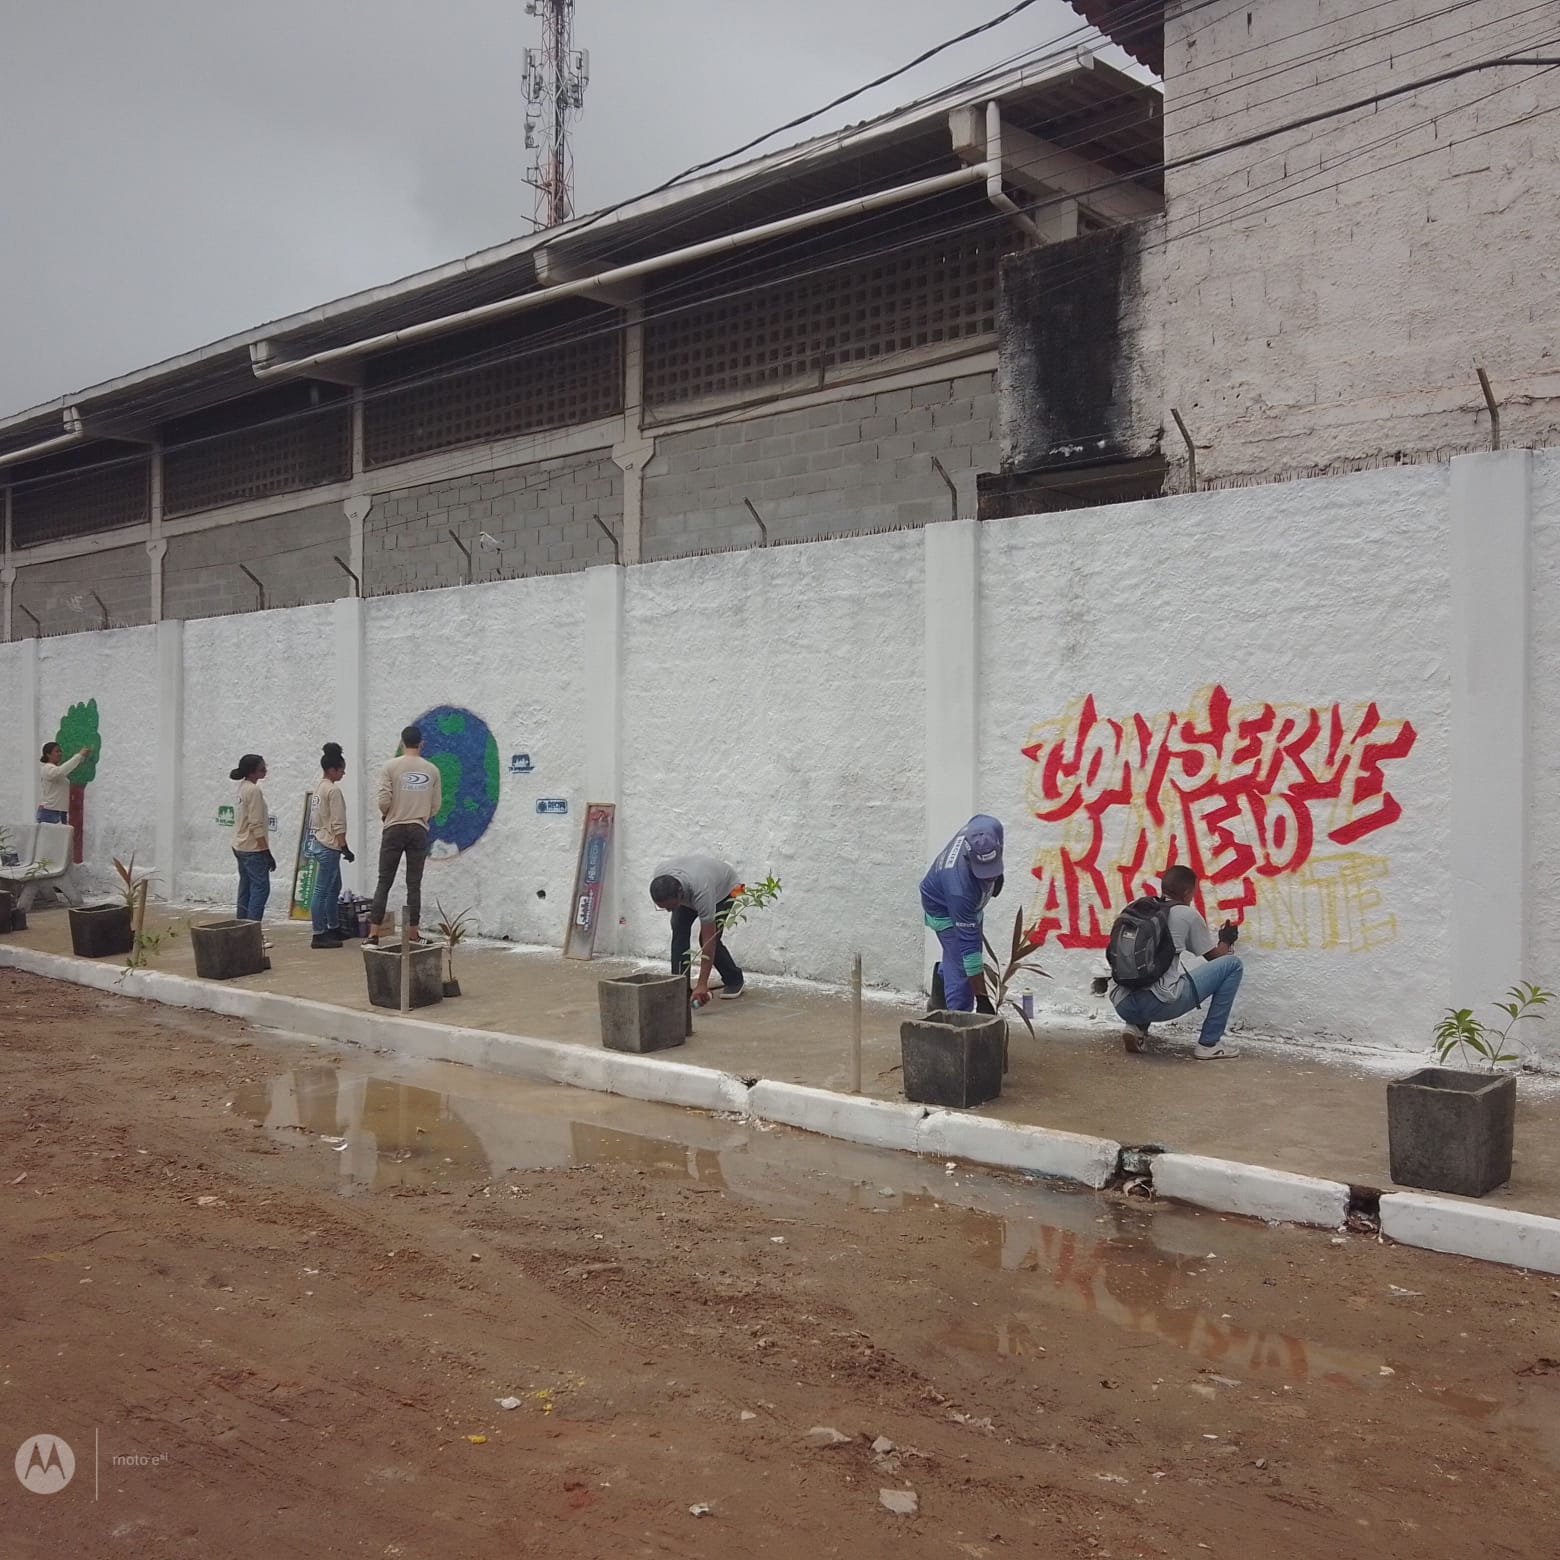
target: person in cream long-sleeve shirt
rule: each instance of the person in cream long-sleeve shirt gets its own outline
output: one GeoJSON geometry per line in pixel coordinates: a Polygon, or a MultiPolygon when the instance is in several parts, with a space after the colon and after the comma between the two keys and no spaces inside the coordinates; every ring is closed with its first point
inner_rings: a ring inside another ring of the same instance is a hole
{"type": "Polygon", "coordinates": [[[40,768],[39,802],[36,813],[36,822],[63,824],[68,822],[70,782],[69,777],[90,754],[91,748],[82,748],[69,761],[63,761],[63,751],[59,742],[44,744],[41,755],[40,768]]]}
{"type": "Polygon", "coordinates": [[[371,910],[370,943],[377,944],[391,891],[403,857],[406,865],[406,936],[409,941],[418,941],[422,876],[427,854],[429,824],[442,808],[442,780],[438,768],[421,757],[422,734],[420,728],[411,725],[401,732],[402,754],[385,765],[380,774],[377,800],[384,826],[381,838],[378,881],[371,910]]]}
{"type": "Polygon", "coordinates": [[[270,874],[276,870],[276,863],[269,844],[269,808],[259,784],[266,776],[267,769],[263,755],[245,754],[230,774],[230,778],[239,782],[235,812],[233,847],[239,878],[236,915],[239,920],[262,921],[270,889],[270,874]]]}

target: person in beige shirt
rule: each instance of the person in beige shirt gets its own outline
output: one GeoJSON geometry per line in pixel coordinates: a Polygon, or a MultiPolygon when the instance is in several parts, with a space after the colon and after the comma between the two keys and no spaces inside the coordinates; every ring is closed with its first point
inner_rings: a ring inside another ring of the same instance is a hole
{"type": "Polygon", "coordinates": [[[422,876],[427,855],[429,824],[442,808],[442,778],[436,766],[421,757],[422,733],[414,724],[401,733],[402,753],[384,766],[379,776],[377,800],[384,826],[381,838],[378,881],[372,904],[369,943],[377,945],[390,893],[403,857],[406,865],[406,936],[409,942],[418,941],[422,876]]]}
{"type": "Polygon", "coordinates": [[[85,746],[67,761],[63,761],[63,750],[58,742],[50,742],[43,746],[40,763],[39,802],[36,813],[36,822],[62,824],[68,823],[70,786],[69,777],[91,753],[91,749],[85,746]]]}
{"type": "Polygon", "coordinates": [[[230,774],[230,778],[239,782],[235,815],[233,848],[239,871],[237,920],[262,921],[270,889],[270,874],[276,870],[276,862],[269,843],[269,808],[259,783],[268,774],[264,757],[257,754],[245,754],[230,774]]]}
{"type": "Polygon", "coordinates": [[[340,744],[325,743],[321,755],[322,778],[311,797],[309,813],[310,836],[305,846],[305,855],[315,863],[315,881],[311,899],[312,949],[339,949],[346,940],[335,925],[336,909],[341,887],[341,862],[356,860],[347,843],[347,818],[345,794],[340,784],[347,770],[340,744]]]}

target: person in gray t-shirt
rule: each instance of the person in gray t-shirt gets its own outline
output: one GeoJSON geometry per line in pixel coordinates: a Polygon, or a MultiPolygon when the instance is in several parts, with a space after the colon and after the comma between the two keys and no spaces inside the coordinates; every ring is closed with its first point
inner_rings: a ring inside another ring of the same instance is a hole
{"type": "Polygon", "coordinates": [[[742,887],[737,873],[729,864],[706,852],[695,852],[665,861],[656,868],[650,887],[651,897],[656,906],[672,915],[671,966],[673,973],[681,973],[687,964],[693,925],[699,923],[701,955],[694,975],[693,1004],[701,1006],[710,999],[709,983],[712,967],[719,972],[723,983],[718,995],[729,1000],[740,996],[745,977],[724,944],[721,922],[733,906],[733,895],[742,887]]]}
{"type": "Polygon", "coordinates": [[[1223,1039],[1244,968],[1233,949],[1238,929],[1229,924],[1215,937],[1200,914],[1191,905],[1199,884],[1196,874],[1184,865],[1168,867],[1161,880],[1162,897],[1169,902],[1168,923],[1177,954],[1173,963],[1151,987],[1135,990],[1113,984],[1108,995],[1125,1028],[1123,1039],[1128,1052],[1141,1052],[1147,1043],[1149,1024],[1177,1018],[1208,1002],[1195,1055],[1200,1060],[1231,1058],[1239,1053],[1223,1039]],[[1188,967],[1184,960],[1189,954],[1194,960],[1188,967]]]}

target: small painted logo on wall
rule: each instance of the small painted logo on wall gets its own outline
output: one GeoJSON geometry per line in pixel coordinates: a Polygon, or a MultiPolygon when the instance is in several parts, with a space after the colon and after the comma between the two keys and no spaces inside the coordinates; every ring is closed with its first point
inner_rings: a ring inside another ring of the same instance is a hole
{"type": "Polygon", "coordinates": [[[64,1489],[72,1480],[75,1470],[75,1456],[69,1444],[57,1436],[42,1434],[29,1437],[17,1450],[14,1462],[17,1478],[30,1493],[49,1495],[64,1489]]]}
{"type": "Polygon", "coordinates": [[[236,815],[234,804],[222,804],[217,808],[216,817],[216,824],[221,827],[234,827],[236,815]]]}
{"type": "Polygon", "coordinates": [[[510,756],[509,769],[510,774],[528,774],[533,772],[533,763],[530,755],[526,753],[517,753],[510,756]]]}
{"type": "Polygon", "coordinates": [[[543,815],[561,816],[567,814],[569,809],[567,800],[562,798],[538,798],[535,805],[536,814],[543,815]]]}
{"type": "Polygon", "coordinates": [[[485,721],[467,709],[440,705],[422,714],[415,722],[423,732],[422,756],[439,769],[441,780],[441,808],[431,821],[429,857],[448,860],[475,845],[491,825],[499,799],[500,759],[496,742],[485,721]]]}

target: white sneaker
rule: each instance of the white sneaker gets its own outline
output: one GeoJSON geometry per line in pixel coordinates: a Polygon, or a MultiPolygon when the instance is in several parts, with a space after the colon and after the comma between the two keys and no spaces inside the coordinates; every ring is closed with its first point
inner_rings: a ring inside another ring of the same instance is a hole
{"type": "Polygon", "coordinates": [[[1122,1041],[1125,1051],[1131,1054],[1141,1054],[1146,1050],[1149,1037],[1147,1028],[1125,1023],[1122,1034],[1122,1041]]]}
{"type": "Polygon", "coordinates": [[[269,952],[273,946],[269,940],[263,939],[262,942],[262,949],[269,952]]]}
{"type": "Polygon", "coordinates": [[[1238,1049],[1222,1041],[1213,1046],[1197,1045],[1194,1053],[1197,1060],[1230,1059],[1238,1057],[1240,1053],[1238,1049]]]}

